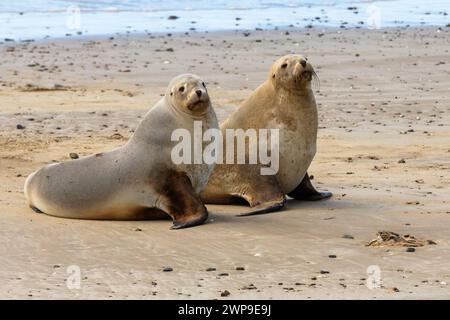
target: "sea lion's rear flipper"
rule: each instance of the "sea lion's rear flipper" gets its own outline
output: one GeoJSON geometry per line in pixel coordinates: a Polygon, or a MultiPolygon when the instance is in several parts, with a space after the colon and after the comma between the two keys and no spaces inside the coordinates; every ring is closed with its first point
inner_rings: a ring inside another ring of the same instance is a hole
{"type": "Polygon", "coordinates": [[[160,200],[158,203],[157,207],[170,215],[173,220],[173,224],[171,229],[178,229],[196,226],[204,223],[208,216],[207,210],[200,198],[195,192],[193,188],[190,180],[186,174],[176,171],[172,171],[167,177],[164,186],[160,192],[160,200]]]}
{"type": "Polygon", "coordinates": [[[305,176],[299,185],[292,191],[288,195],[293,198],[297,200],[312,201],[316,201],[326,199],[332,196],[332,192],[320,192],[316,190],[312,184],[307,172],[305,176]]]}
{"type": "Polygon", "coordinates": [[[286,200],[285,196],[281,189],[275,175],[257,175],[253,176],[245,191],[241,194],[239,196],[247,201],[251,207],[251,211],[240,214],[237,216],[246,216],[270,213],[280,210],[284,207],[286,200]]]}
{"type": "Polygon", "coordinates": [[[274,201],[266,202],[257,206],[251,207],[251,211],[239,214],[237,216],[241,217],[254,215],[265,214],[281,210],[284,206],[286,201],[285,197],[283,200],[274,201]]]}
{"type": "Polygon", "coordinates": [[[38,208],[34,206],[30,206],[31,209],[36,213],[40,214],[45,213],[39,209],[38,208]]]}

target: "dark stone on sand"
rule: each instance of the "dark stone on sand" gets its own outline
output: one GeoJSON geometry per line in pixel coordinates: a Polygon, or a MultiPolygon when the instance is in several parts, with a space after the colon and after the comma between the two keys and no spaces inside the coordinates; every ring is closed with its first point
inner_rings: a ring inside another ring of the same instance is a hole
{"type": "Polygon", "coordinates": [[[328,255],[329,258],[333,258],[333,259],[338,257],[335,255],[328,255]]]}
{"type": "Polygon", "coordinates": [[[329,274],[330,272],[326,270],[320,270],[320,274],[329,274]]]}
{"type": "Polygon", "coordinates": [[[222,273],[218,274],[218,276],[229,276],[229,274],[227,273],[222,273]]]}
{"type": "Polygon", "coordinates": [[[347,235],[343,235],[342,238],[347,239],[353,239],[355,238],[351,235],[345,234],[347,235]]]}
{"type": "Polygon", "coordinates": [[[173,268],[169,267],[164,267],[163,270],[163,272],[172,272],[173,270],[173,268]]]}
{"type": "Polygon", "coordinates": [[[406,252],[415,252],[416,250],[416,249],[412,247],[408,247],[406,250],[406,252]]]}
{"type": "Polygon", "coordinates": [[[206,269],[207,272],[216,271],[216,268],[210,267],[206,269]]]}
{"type": "Polygon", "coordinates": [[[246,269],[243,267],[236,267],[236,270],[240,271],[244,271],[246,269]]]}
{"type": "Polygon", "coordinates": [[[174,20],[179,19],[179,17],[174,15],[172,15],[167,18],[170,20],[174,20]]]}
{"type": "Polygon", "coordinates": [[[221,294],[221,297],[226,297],[230,295],[230,292],[228,290],[224,290],[221,294]]]}
{"type": "Polygon", "coordinates": [[[16,127],[16,129],[21,130],[25,129],[25,126],[21,125],[22,124],[17,124],[16,127]]]}
{"type": "Polygon", "coordinates": [[[79,157],[80,156],[76,153],[70,153],[69,155],[71,159],[78,159],[79,157]]]}

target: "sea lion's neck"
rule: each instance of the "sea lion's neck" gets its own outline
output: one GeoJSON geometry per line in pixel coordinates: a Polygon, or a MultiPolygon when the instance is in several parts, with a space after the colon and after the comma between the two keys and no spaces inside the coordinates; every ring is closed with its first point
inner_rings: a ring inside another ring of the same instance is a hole
{"type": "Polygon", "coordinates": [[[313,92],[311,88],[310,84],[309,84],[305,87],[300,88],[295,86],[289,87],[278,85],[272,81],[268,80],[266,83],[267,88],[272,91],[274,96],[293,96],[307,98],[311,96],[313,96],[313,92]]]}

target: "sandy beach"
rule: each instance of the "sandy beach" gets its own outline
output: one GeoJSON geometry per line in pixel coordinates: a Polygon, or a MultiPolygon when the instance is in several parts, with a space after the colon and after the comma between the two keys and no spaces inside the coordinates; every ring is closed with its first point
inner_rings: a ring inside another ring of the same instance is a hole
{"type": "Polygon", "coordinates": [[[166,299],[170,298],[231,299],[373,299],[450,299],[450,61],[450,27],[394,28],[376,30],[312,29],[292,30],[156,35],[138,35],[22,42],[0,42],[0,298],[99,299],[166,299]],[[82,156],[112,149],[125,143],[146,111],[159,100],[171,78],[187,71],[205,78],[219,120],[223,121],[253,89],[265,80],[272,62],[286,53],[300,53],[308,56],[321,81],[315,89],[320,118],[317,154],[309,171],[319,189],[334,192],[334,198],[321,202],[298,202],[290,199],[284,211],[259,216],[235,217],[248,207],[208,205],[210,216],[208,223],[198,227],[176,231],[169,230],[170,221],[95,221],[67,220],[34,213],[26,206],[22,187],[28,174],[48,163],[70,160],[70,152],[82,156]],[[412,251],[402,246],[367,247],[381,230],[432,241],[412,251]],[[80,267],[82,278],[80,289],[67,288],[68,266],[80,267]],[[381,270],[380,287],[371,289],[367,286],[369,266],[381,270]]]}

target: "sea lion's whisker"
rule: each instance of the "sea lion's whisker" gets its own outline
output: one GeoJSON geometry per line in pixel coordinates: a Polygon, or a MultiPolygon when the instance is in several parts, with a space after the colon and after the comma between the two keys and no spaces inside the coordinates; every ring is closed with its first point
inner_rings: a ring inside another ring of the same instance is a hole
{"type": "Polygon", "coordinates": [[[314,71],[312,71],[313,85],[314,88],[318,90],[320,90],[320,80],[316,72],[314,71]]]}

